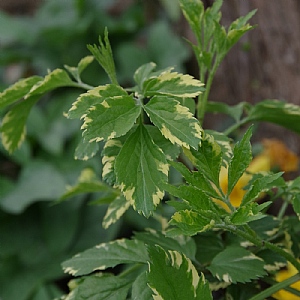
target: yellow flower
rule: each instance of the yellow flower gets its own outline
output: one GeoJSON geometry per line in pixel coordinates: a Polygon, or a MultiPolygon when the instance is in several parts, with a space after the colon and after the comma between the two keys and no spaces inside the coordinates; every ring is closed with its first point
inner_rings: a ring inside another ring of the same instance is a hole
{"type": "MultiPolygon", "coordinates": [[[[280,141],[273,139],[267,139],[263,141],[264,149],[260,155],[253,159],[248,168],[246,172],[240,178],[229,196],[230,202],[234,207],[238,207],[241,203],[242,199],[246,192],[243,188],[246,186],[252,177],[252,174],[265,171],[269,171],[275,167],[279,167],[283,171],[287,172],[290,171],[294,171],[298,169],[299,160],[297,156],[292,152],[280,141]]],[[[223,192],[227,194],[228,180],[228,171],[226,168],[222,167],[220,174],[220,186],[223,192]]],[[[216,201],[219,203],[226,209],[225,204],[221,201],[216,201]]]]}
{"type": "MultiPolygon", "coordinates": [[[[289,278],[294,275],[297,274],[297,270],[292,264],[288,263],[287,268],[278,272],[275,277],[275,278],[277,282],[281,282],[288,278],[289,278]]],[[[300,300],[300,297],[289,292],[284,290],[281,290],[272,295],[275,299],[282,300],[300,300]]],[[[295,289],[300,291],[300,280],[289,286],[295,289]]]]}

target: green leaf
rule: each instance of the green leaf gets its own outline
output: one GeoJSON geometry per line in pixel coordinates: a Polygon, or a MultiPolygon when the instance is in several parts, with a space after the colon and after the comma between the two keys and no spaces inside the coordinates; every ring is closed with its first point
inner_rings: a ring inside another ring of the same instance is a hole
{"type": "Polygon", "coordinates": [[[59,69],[55,69],[47,75],[46,75],[44,79],[38,82],[32,87],[30,91],[25,97],[26,98],[30,97],[34,95],[39,95],[43,94],[60,87],[67,87],[74,86],[74,83],[70,78],[68,74],[65,70],[59,69]]]}
{"type": "Polygon", "coordinates": [[[202,2],[203,1],[197,0],[193,1],[187,0],[180,0],[180,6],[186,19],[187,20],[196,36],[200,32],[200,28],[203,17],[204,11],[204,6],[202,2]]]}
{"type": "Polygon", "coordinates": [[[241,37],[247,32],[255,28],[249,24],[246,24],[253,16],[256,12],[256,10],[253,10],[250,12],[245,16],[243,16],[239,18],[232,23],[228,29],[226,44],[226,47],[227,51],[240,40],[241,37]]]}
{"type": "Polygon", "coordinates": [[[29,92],[33,85],[42,80],[43,80],[43,78],[38,76],[32,76],[32,77],[21,79],[14,84],[9,87],[2,92],[0,94],[0,110],[8,105],[12,104],[22,98],[29,92]]]}
{"type": "Polygon", "coordinates": [[[263,218],[267,216],[263,214],[262,215],[261,210],[262,210],[271,204],[271,202],[266,202],[260,205],[256,203],[249,203],[243,206],[241,206],[232,214],[231,218],[231,222],[236,225],[244,225],[252,221],[258,220],[263,218]]]}
{"type": "Polygon", "coordinates": [[[94,300],[126,300],[128,292],[132,282],[131,279],[127,279],[119,276],[115,276],[108,274],[98,274],[91,276],[82,278],[78,281],[71,281],[74,283],[75,287],[66,299],[71,300],[87,300],[85,299],[94,300]]]}
{"type": "Polygon", "coordinates": [[[143,92],[145,97],[150,97],[156,95],[164,96],[187,97],[195,97],[199,95],[204,89],[203,87],[203,83],[189,75],[185,75],[175,72],[169,71],[165,71],[167,72],[162,72],[159,76],[155,77],[151,77],[151,78],[144,81],[143,88],[143,92]]]}
{"type": "Polygon", "coordinates": [[[168,169],[169,168],[162,150],[154,144],[147,130],[144,125],[139,125],[133,133],[128,138],[122,148],[116,159],[114,166],[118,183],[127,200],[130,201],[133,206],[138,212],[142,212],[147,217],[151,214],[162,198],[164,194],[162,187],[162,183],[167,181],[168,169]]]}
{"type": "Polygon", "coordinates": [[[256,199],[261,193],[269,190],[276,185],[275,181],[282,176],[283,172],[278,172],[280,173],[272,174],[268,174],[262,177],[260,177],[253,182],[247,192],[244,196],[241,203],[241,206],[246,204],[252,201],[255,201],[256,199]]]}
{"type": "Polygon", "coordinates": [[[223,251],[216,255],[207,269],[212,272],[212,274],[220,280],[223,280],[224,282],[233,283],[241,282],[242,283],[249,282],[254,279],[264,276],[266,273],[264,269],[264,261],[249,251],[241,247],[234,246],[230,246],[223,251]]]}
{"type": "Polygon", "coordinates": [[[99,104],[109,99],[113,99],[121,97],[126,97],[127,93],[124,89],[117,85],[111,84],[100,86],[90,90],[86,93],[81,94],[73,104],[69,111],[67,116],[71,119],[76,119],[74,118],[80,119],[84,117],[88,111],[90,107],[94,106],[95,104],[99,104]]]}
{"type": "Polygon", "coordinates": [[[189,205],[189,207],[195,211],[199,211],[201,212],[204,210],[216,211],[217,209],[214,203],[208,195],[201,190],[193,186],[190,186],[182,185],[177,188],[170,185],[166,185],[165,190],[174,196],[175,196],[182,199],[187,201],[189,205]]]}
{"type": "Polygon", "coordinates": [[[87,66],[93,62],[94,58],[93,56],[87,56],[83,58],[79,61],[79,62],[77,67],[71,67],[67,65],[64,66],[74,78],[76,80],[80,82],[80,76],[83,71],[84,71],[87,66]]]}
{"type": "Polygon", "coordinates": [[[300,134],[300,125],[299,121],[300,115],[300,106],[282,101],[276,100],[264,100],[255,105],[250,111],[248,117],[249,121],[265,121],[277,124],[284,127],[294,131],[300,134]]]}
{"type": "MultiPolygon", "coordinates": [[[[192,210],[185,210],[179,211],[174,214],[170,222],[171,225],[176,225],[180,229],[173,232],[177,235],[182,234],[191,236],[200,232],[204,232],[209,230],[213,228],[215,223],[214,218],[217,216],[213,212],[205,210],[198,212],[190,211],[192,210]]],[[[167,235],[172,236],[173,235],[172,230],[167,235]]]]}
{"type": "Polygon", "coordinates": [[[90,51],[107,74],[111,81],[111,83],[118,85],[118,84],[115,67],[112,50],[111,47],[108,37],[108,32],[107,28],[105,28],[104,34],[104,38],[103,42],[100,35],[99,38],[99,42],[100,48],[96,45],[89,45],[87,46],[90,51]]]}
{"type": "Polygon", "coordinates": [[[71,275],[75,276],[79,276],[89,274],[97,270],[104,270],[115,266],[121,264],[144,263],[148,260],[148,256],[146,248],[144,243],[137,240],[133,240],[121,239],[110,242],[100,244],[92,248],[87,250],[62,263],[63,268],[65,273],[73,274],[71,275]]]}
{"type": "Polygon", "coordinates": [[[74,158],[77,160],[84,160],[84,161],[94,157],[99,150],[99,145],[96,141],[92,142],[90,142],[87,140],[83,138],[81,138],[80,141],[75,150],[74,158]]]}
{"type": "Polygon", "coordinates": [[[202,173],[195,171],[191,172],[184,164],[176,162],[170,161],[169,160],[169,164],[177,170],[183,176],[187,183],[199,189],[208,195],[215,198],[221,198],[220,196],[212,186],[210,182],[206,179],[202,173]]]}
{"type": "Polygon", "coordinates": [[[14,152],[18,148],[20,147],[24,140],[26,135],[26,122],[31,109],[34,104],[38,101],[38,96],[28,98],[17,104],[4,116],[0,129],[1,133],[2,143],[5,149],[10,153],[14,152]]]}
{"type": "Polygon", "coordinates": [[[193,149],[190,150],[192,155],[192,162],[196,165],[198,169],[205,177],[211,181],[218,187],[219,185],[219,175],[222,162],[222,153],[221,148],[218,143],[216,143],[214,139],[211,135],[205,134],[203,139],[201,145],[197,151],[193,149]]]}
{"type": "Polygon", "coordinates": [[[169,97],[159,96],[154,96],[144,107],[144,109],[150,118],[153,124],[158,127],[162,134],[174,144],[177,144],[181,146],[185,146],[187,148],[192,147],[197,149],[201,141],[202,135],[202,130],[198,121],[197,121],[186,107],[180,105],[178,101],[173,99],[169,97]]]}
{"type": "Polygon", "coordinates": [[[240,120],[243,113],[244,108],[245,104],[246,103],[242,102],[236,105],[232,106],[222,102],[217,102],[209,101],[207,105],[207,112],[220,113],[226,114],[233,118],[236,121],[234,122],[238,122],[240,120]]]}
{"type": "Polygon", "coordinates": [[[103,219],[102,226],[106,229],[120,219],[121,217],[127,210],[130,206],[130,202],[126,200],[124,196],[122,195],[114,199],[109,205],[106,213],[103,219]]]}
{"type": "Polygon", "coordinates": [[[145,64],[140,67],[135,71],[134,75],[134,79],[135,81],[138,85],[139,91],[141,92],[143,88],[143,84],[145,80],[149,78],[149,76],[154,69],[156,68],[156,64],[152,62],[145,64]]]}
{"type": "Polygon", "coordinates": [[[201,264],[205,264],[206,265],[211,262],[214,257],[222,251],[224,250],[224,246],[221,235],[217,234],[213,231],[211,232],[207,232],[199,234],[193,238],[195,241],[197,247],[196,258],[201,264]]]}
{"type": "Polygon", "coordinates": [[[228,188],[227,195],[230,195],[234,187],[239,179],[243,174],[249,165],[252,159],[252,155],[251,148],[250,139],[252,135],[252,127],[250,127],[244,135],[241,141],[236,144],[234,148],[233,155],[233,156],[230,162],[228,170],[228,188]]]}
{"type": "Polygon", "coordinates": [[[195,255],[196,249],[194,241],[191,237],[184,236],[180,236],[175,238],[168,237],[164,234],[161,232],[149,229],[145,232],[135,232],[135,238],[144,242],[145,244],[154,246],[157,245],[161,246],[163,249],[168,250],[175,250],[179,252],[184,253],[187,257],[191,259],[195,259],[195,255]]]}
{"type": "Polygon", "coordinates": [[[73,197],[80,194],[87,193],[106,192],[115,193],[115,197],[117,197],[118,193],[110,187],[105,184],[99,180],[93,170],[89,168],[85,168],[81,173],[80,176],[76,185],[67,187],[67,190],[60,198],[61,201],[71,197],[73,197]]]}
{"type": "Polygon", "coordinates": [[[174,300],[191,299],[212,300],[212,296],[207,282],[206,282],[203,274],[199,277],[197,271],[192,263],[185,255],[175,251],[164,251],[161,247],[158,246],[154,247],[149,247],[149,255],[150,259],[149,264],[149,272],[148,277],[149,285],[154,293],[153,297],[156,299],[163,299],[167,300],[170,299],[174,300]]]}
{"type": "Polygon", "coordinates": [[[146,272],[144,272],[140,274],[133,283],[132,286],[132,295],[131,299],[136,300],[153,300],[152,294],[152,290],[149,288],[148,283],[148,277],[146,272]]]}
{"type": "Polygon", "coordinates": [[[119,137],[126,134],[133,126],[141,111],[141,107],[136,105],[134,101],[132,96],[127,95],[122,97],[108,98],[104,101],[103,100],[100,104],[96,104],[90,107],[87,113],[84,118],[84,123],[81,128],[85,131],[83,131],[83,137],[91,142],[95,141],[98,142],[102,140],[106,140],[119,137]]]}

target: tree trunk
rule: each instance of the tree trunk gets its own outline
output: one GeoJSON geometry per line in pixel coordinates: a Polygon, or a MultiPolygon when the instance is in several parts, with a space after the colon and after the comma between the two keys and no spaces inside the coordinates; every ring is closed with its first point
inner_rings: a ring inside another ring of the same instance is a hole
{"type": "MultiPolygon", "coordinates": [[[[211,90],[210,99],[214,101],[224,101],[229,104],[233,105],[245,100],[253,104],[265,99],[279,99],[300,105],[300,17],[300,2],[296,0],[275,0],[271,1],[251,0],[225,0],[222,9],[222,23],[226,26],[238,17],[246,14],[253,9],[258,9],[255,16],[249,22],[258,25],[255,29],[247,33],[238,44],[234,46],[219,68],[211,90]]],[[[258,133],[258,137],[274,137],[282,139],[295,151],[300,152],[300,140],[299,136],[277,126],[268,124],[262,124],[258,133]]],[[[205,120],[208,126],[213,128],[215,121],[205,120]]]]}

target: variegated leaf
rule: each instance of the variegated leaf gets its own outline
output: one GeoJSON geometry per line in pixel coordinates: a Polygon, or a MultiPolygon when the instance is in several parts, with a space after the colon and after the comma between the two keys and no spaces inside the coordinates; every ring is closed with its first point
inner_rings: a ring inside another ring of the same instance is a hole
{"type": "Polygon", "coordinates": [[[39,97],[37,96],[33,96],[15,105],[4,117],[1,125],[0,130],[2,134],[2,142],[4,147],[7,151],[11,153],[20,147],[25,138],[26,134],[26,122],[31,109],[34,104],[38,101],[39,97]]]}
{"type": "Polygon", "coordinates": [[[90,55],[91,56],[87,56],[81,59],[77,67],[73,67],[66,65],[64,66],[70,73],[74,78],[75,79],[78,81],[80,80],[80,76],[81,74],[87,66],[93,62],[94,58],[94,57],[90,55]]]}
{"type": "Polygon", "coordinates": [[[91,142],[95,141],[98,142],[102,140],[107,140],[125,135],[133,126],[141,111],[141,107],[136,105],[134,101],[132,96],[127,95],[119,97],[112,98],[108,98],[100,103],[95,105],[91,106],[84,119],[84,123],[81,128],[85,131],[83,131],[83,137],[91,142]]]}
{"type": "Polygon", "coordinates": [[[204,138],[202,139],[202,143],[198,150],[191,149],[190,151],[185,150],[186,154],[197,167],[200,173],[209,180],[213,182],[218,188],[219,184],[219,175],[222,163],[222,151],[220,145],[214,140],[213,136],[209,135],[210,134],[205,134],[204,138]]]}
{"type": "Polygon", "coordinates": [[[200,232],[204,232],[209,230],[213,228],[215,224],[215,220],[216,214],[211,211],[207,210],[200,210],[196,212],[186,209],[185,210],[177,211],[172,217],[170,224],[178,226],[178,230],[169,232],[168,235],[171,236],[182,234],[191,236],[196,234],[200,232]]]}
{"type": "Polygon", "coordinates": [[[191,113],[188,108],[183,106],[176,100],[170,97],[162,96],[154,96],[144,107],[144,109],[150,118],[153,124],[158,127],[162,134],[174,144],[178,144],[178,145],[188,148],[192,147],[197,150],[200,142],[201,142],[202,134],[202,130],[198,121],[191,113]]]}
{"type": "Polygon", "coordinates": [[[27,97],[33,96],[34,95],[40,95],[50,91],[57,88],[62,87],[74,86],[74,82],[71,79],[66,71],[61,69],[55,69],[47,75],[46,75],[44,79],[38,82],[32,87],[30,91],[26,96],[27,97]]]}
{"type": "Polygon", "coordinates": [[[110,203],[107,210],[102,223],[103,228],[107,229],[110,226],[119,220],[123,214],[127,211],[130,206],[130,202],[126,200],[124,196],[120,195],[114,200],[110,203]]]}
{"type": "Polygon", "coordinates": [[[149,272],[148,277],[149,285],[153,292],[153,299],[159,300],[160,299],[168,300],[170,299],[174,300],[191,299],[212,300],[212,296],[210,291],[208,281],[207,283],[203,275],[199,276],[197,271],[190,259],[183,254],[176,251],[166,251],[159,246],[153,247],[152,245],[149,249],[149,255],[150,259],[149,264],[149,272]]]}
{"type": "Polygon", "coordinates": [[[81,94],[78,98],[72,105],[68,113],[68,118],[72,119],[77,118],[79,119],[85,117],[86,114],[90,107],[96,104],[100,104],[108,98],[122,97],[127,96],[127,92],[122,88],[117,85],[110,84],[106,85],[100,86],[90,90],[86,93],[81,94]]]}
{"type": "Polygon", "coordinates": [[[252,157],[252,153],[251,148],[250,139],[252,135],[252,127],[250,127],[245,134],[241,140],[235,146],[233,152],[233,156],[230,162],[228,170],[228,188],[227,195],[230,195],[234,187],[239,179],[243,174],[249,165],[251,161],[252,157]]]}
{"type": "Polygon", "coordinates": [[[140,67],[135,71],[134,75],[134,79],[135,81],[138,85],[140,91],[142,91],[144,81],[148,78],[152,71],[155,69],[156,65],[155,63],[151,62],[146,64],[145,64],[140,67]]]}
{"type": "Polygon", "coordinates": [[[65,272],[73,275],[74,276],[79,276],[89,274],[97,270],[104,270],[108,268],[114,267],[117,265],[127,263],[146,263],[148,259],[148,256],[145,244],[142,241],[134,240],[121,239],[106,243],[100,244],[79,254],[76,255],[72,258],[64,262],[63,262],[62,266],[65,272]]]}
{"type": "Polygon", "coordinates": [[[140,124],[136,129],[128,138],[126,141],[117,157],[114,165],[118,184],[123,192],[126,198],[133,206],[138,211],[149,217],[164,195],[162,183],[167,181],[169,168],[163,152],[158,146],[154,144],[152,139],[144,125],[140,124]]]}
{"type": "Polygon", "coordinates": [[[144,82],[143,86],[144,96],[149,97],[156,95],[162,95],[182,97],[186,98],[187,97],[195,97],[199,95],[204,89],[203,87],[203,83],[189,75],[185,75],[175,72],[169,70],[162,73],[156,77],[151,77],[144,82]]]}
{"type": "Polygon", "coordinates": [[[96,154],[99,150],[99,144],[96,142],[90,142],[87,140],[83,138],[81,138],[80,141],[75,150],[75,159],[82,160],[87,160],[91,158],[96,155],[96,154]]]}
{"type": "Polygon", "coordinates": [[[64,298],[58,298],[61,300],[82,300],[86,299],[93,300],[123,300],[127,299],[127,295],[132,283],[132,278],[124,277],[120,276],[116,276],[109,274],[100,273],[100,274],[93,275],[84,277],[77,280],[71,280],[70,286],[74,289],[64,298]]]}
{"type": "Polygon", "coordinates": [[[256,256],[251,252],[241,247],[235,246],[230,246],[215,256],[208,268],[211,273],[220,280],[230,283],[234,283],[239,282],[243,283],[245,282],[249,282],[253,279],[256,279],[265,275],[266,275],[264,268],[265,263],[260,257],[256,256]]]}
{"type": "Polygon", "coordinates": [[[4,107],[13,103],[21,99],[22,98],[29,92],[33,85],[42,80],[43,80],[43,78],[38,76],[33,76],[28,78],[22,79],[18,81],[14,84],[7,88],[7,89],[0,93],[0,109],[4,108],[4,107]]]}
{"type": "Polygon", "coordinates": [[[118,196],[118,192],[102,182],[98,179],[96,175],[92,169],[87,168],[82,171],[76,185],[67,187],[67,191],[61,196],[60,200],[64,200],[71,197],[84,193],[103,192],[107,192],[114,193],[116,198],[118,196]]]}
{"type": "Polygon", "coordinates": [[[148,279],[147,272],[145,271],[140,274],[133,283],[132,286],[132,300],[153,300],[152,293],[152,291],[148,285],[148,279]]]}
{"type": "Polygon", "coordinates": [[[102,162],[103,166],[102,173],[102,178],[107,182],[112,185],[116,182],[116,177],[114,169],[114,166],[116,158],[120,151],[123,145],[123,143],[120,138],[118,139],[111,139],[106,142],[102,152],[102,162]]]}

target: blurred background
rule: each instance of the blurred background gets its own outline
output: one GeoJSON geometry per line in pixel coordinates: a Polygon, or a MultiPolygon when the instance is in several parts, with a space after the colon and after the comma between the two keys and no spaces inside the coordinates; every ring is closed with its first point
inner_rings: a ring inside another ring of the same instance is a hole
{"type": "MultiPolygon", "coordinates": [[[[76,253],[94,245],[119,237],[130,235],[133,230],[140,230],[155,222],[138,216],[129,210],[124,219],[105,231],[100,225],[106,210],[106,206],[91,206],[85,204],[97,200],[102,194],[78,196],[70,201],[56,205],[52,204],[65,190],[65,185],[74,184],[82,169],[90,167],[100,174],[101,170],[101,159],[99,155],[87,162],[73,160],[73,156],[80,134],[78,120],[68,120],[61,114],[70,108],[71,104],[82,91],[60,89],[44,97],[31,113],[27,126],[28,138],[19,150],[10,157],[0,144],[0,300],[50,300],[63,294],[67,289],[68,278],[62,272],[60,263],[76,253]]],[[[107,26],[120,82],[123,86],[132,86],[132,74],[141,64],[153,61],[161,68],[173,66],[178,70],[198,77],[197,63],[185,38],[194,40],[175,0],[171,0],[0,0],[0,92],[20,78],[36,74],[45,75],[48,69],[62,68],[64,64],[74,67],[81,58],[90,54],[85,45],[96,43],[107,26]]],[[[210,99],[234,105],[242,101],[253,103],[266,99],[279,99],[300,105],[300,38],[300,4],[298,0],[274,1],[244,0],[225,0],[222,10],[222,22],[226,26],[238,17],[254,9],[259,9],[250,22],[259,26],[248,33],[229,53],[219,68],[211,90],[210,99]]],[[[277,126],[263,123],[257,128],[254,140],[259,141],[263,138],[277,138],[285,142],[291,150],[300,154],[299,136],[277,126]]],[[[82,75],[90,85],[107,84],[107,77],[95,61],[82,75]]],[[[219,130],[226,128],[230,121],[221,116],[208,114],[203,127],[219,130]]],[[[210,6],[213,1],[204,0],[205,6],[210,6]]],[[[5,113],[3,109],[0,113],[0,122],[5,113]]]]}

